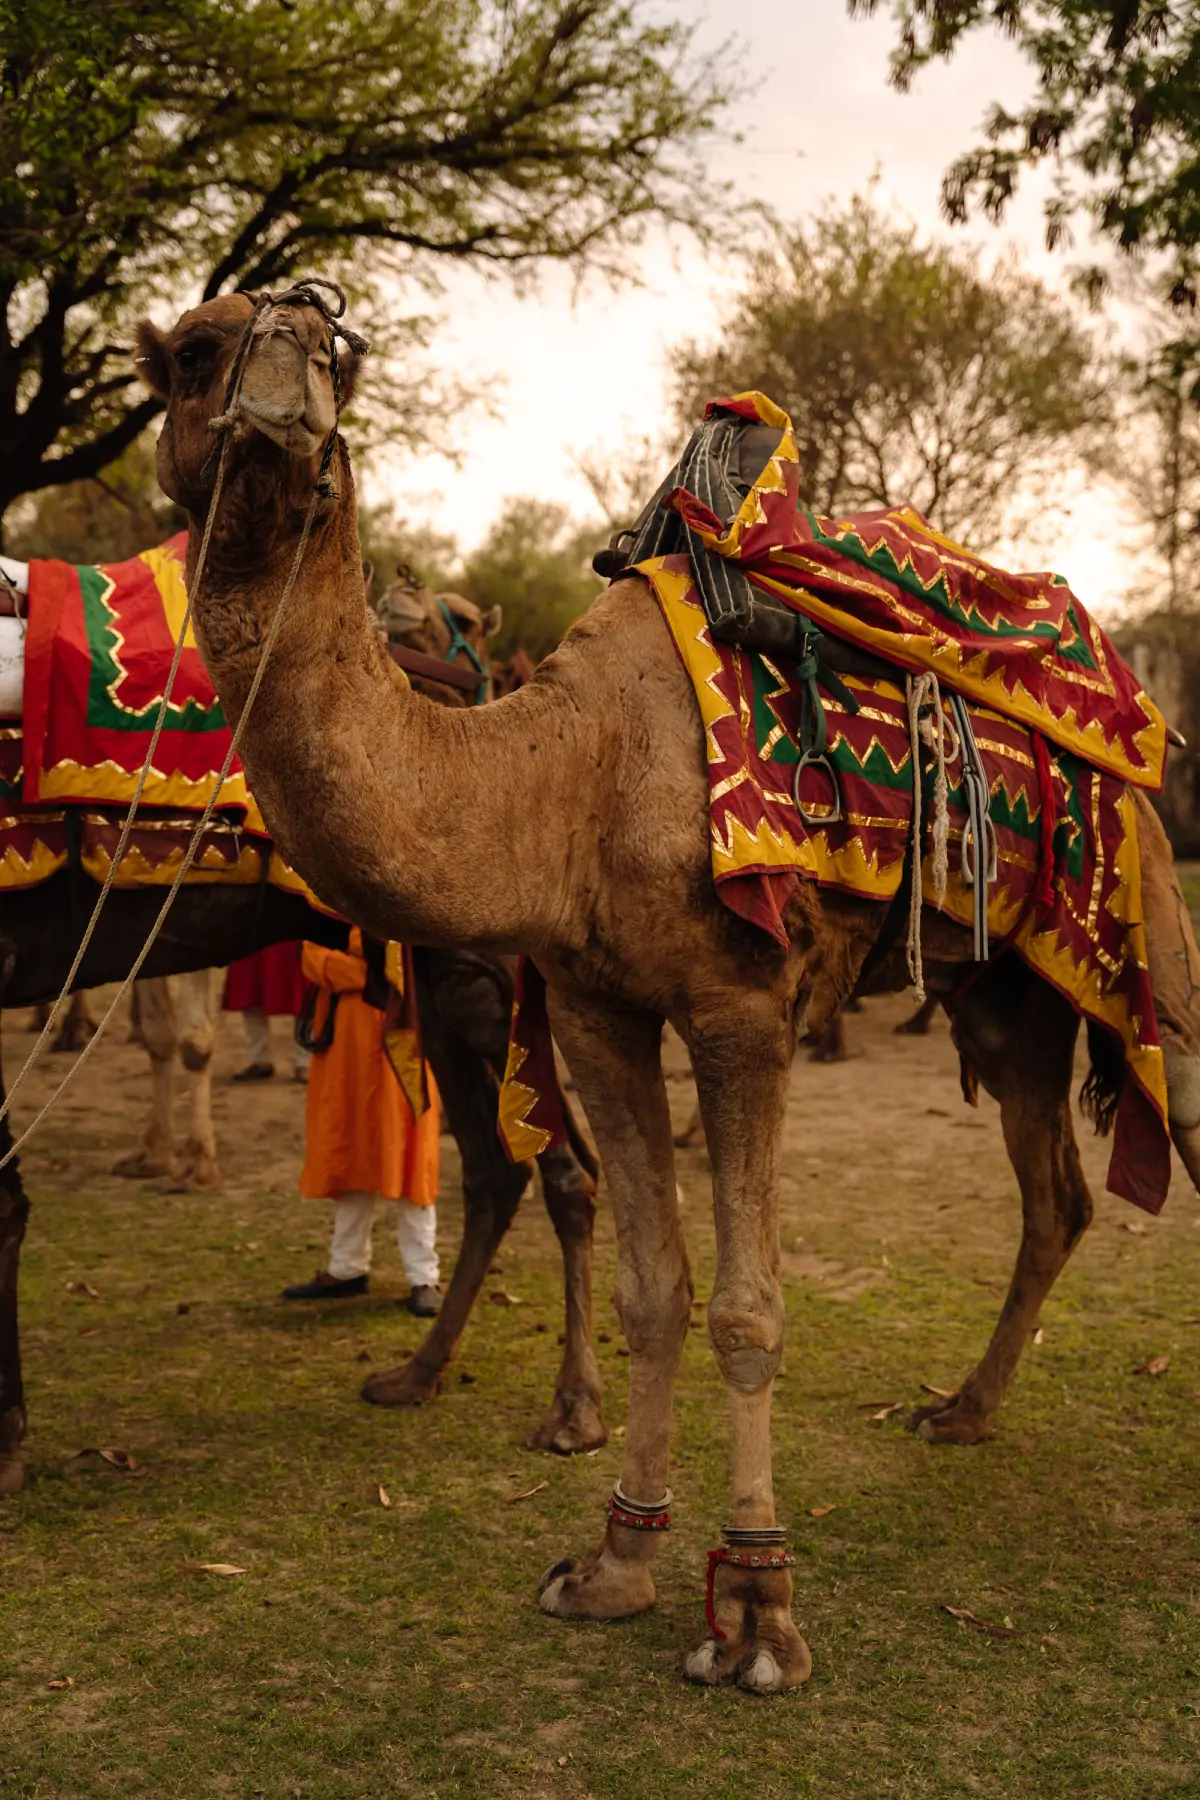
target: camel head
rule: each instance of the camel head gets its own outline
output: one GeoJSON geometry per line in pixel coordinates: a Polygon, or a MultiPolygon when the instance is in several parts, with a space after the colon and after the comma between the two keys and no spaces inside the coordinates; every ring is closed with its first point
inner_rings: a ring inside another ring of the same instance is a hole
{"type": "MultiPolygon", "coordinates": [[[[497,604],[485,611],[470,600],[454,593],[433,594],[406,565],[401,565],[394,580],[374,604],[374,610],[389,638],[431,656],[470,665],[471,658],[461,645],[466,642],[485,670],[489,669],[488,641],[501,628],[502,610],[497,604]]],[[[470,705],[470,694],[447,688],[416,676],[411,685],[447,705],[470,705]]]]}
{"type": "MultiPolygon", "coordinates": [[[[143,379],[166,403],[166,422],[158,444],[158,478],[163,490],[196,517],[206,510],[215,479],[221,430],[231,432],[228,472],[231,478],[253,466],[266,466],[273,484],[298,505],[306,504],[330,433],[336,428],[338,405],[334,389],[330,327],[318,307],[308,304],[268,305],[256,314],[251,297],[241,293],[218,297],[184,313],[167,333],[145,320],[138,326],[138,362],[143,379]],[[252,333],[238,392],[231,406],[227,402],[230,374],[252,318],[252,333]]],[[[354,358],[344,356],[339,371],[343,403],[353,383],[354,358]]]]}

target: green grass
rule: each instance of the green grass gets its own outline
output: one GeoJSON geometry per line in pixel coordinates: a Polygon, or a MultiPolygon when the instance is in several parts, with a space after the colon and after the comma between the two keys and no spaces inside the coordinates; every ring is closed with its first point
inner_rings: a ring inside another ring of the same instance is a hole
{"type": "MultiPolygon", "coordinates": [[[[676,1526],[661,1555],[659,1606],[622,1626],[573,1626],[542,1617],[533,1597],[540,1570],[597,1536],[621,1444],[567,1464],[521,1447],[552,1388],[560,1307],[555,1247],[538,1205],[529,1203],[490,1283],[522,1304],[483,1303],[440,1401],[416,1414],[379,1411],[357,1401],[359,1380],[419,1341],[420,1325],[395,1309],[395,1252],[380,1232],[377,1295],[341,1309],[291,1310],[271,1296],[314,1264],[325,1213],[256,1176],[249,1144],[226,1194],[164,1198],[105,1180],[76,1115],[53,1153],[78,1180],[29,1166],[37,1204],[25,1265],[25,1327],[35,1480],[0,1513],[0,1795],[377,1800],[383,1796],[709,1797],[1084,1796],[1118,1800],[1200,1795],[1200,1587],[1197,1393],[1200,1249],[1196,1202],[1181,1179],[1159,1223],[1105,1200],[1095,1228],[1051,1303],[992,1442],[972,1451],[932,1451],[863,1403],[919,1400],[921,1381],[949,1386],[987,1340],[1011,1253],[1016,1207],[992,1111],[960,1113],[946,1039],[893,1042],[854,1021],[865,1056],[834,1071],[798,1067],[784,1195],[790,1339],[776,1406],[778,1499],[798,1551],[796,1616],[814,1651],[814,1676],[802,1694],[767,1701],[681,1682],[679,1651],[702,1630],[703,1559],[725,1513],[725,1405],[702,1329],[688,1335],[675,1441],[676,1526]],[[853,1095],[863,1108],[852,1161],[828,1139],[853,1095]],[[124,1475],[74,1453],[98,1445],[132,1452],[140,1470],[124,1475]],[[980,1634],[941,1610],[948,1603],[1015,1630],[1005,1639],[980,1634]],[[220,1579],[188,1563],[240,1563],[246,1575],[220,1579]],[[1159,1352],[1173,1359],[1159,1379],[1131,1372],[1159,1352]],[[74,1278],[96,1286],[98,1302],[67,1293],[74,1278]]],[[[712,1287],[704,1163],[681,1160],[699,1295],[712,1287]]],[[[599,1304],[609,1429],[623,1423],[625,1359],[610,1304],[599,1304]]],[[[598,1294],[612,1286],[611,1228],[601,1219],[598,1294]]],[[[443,1207],[447,1240],[458,1217],[453,1191],[443,1207]]]]}

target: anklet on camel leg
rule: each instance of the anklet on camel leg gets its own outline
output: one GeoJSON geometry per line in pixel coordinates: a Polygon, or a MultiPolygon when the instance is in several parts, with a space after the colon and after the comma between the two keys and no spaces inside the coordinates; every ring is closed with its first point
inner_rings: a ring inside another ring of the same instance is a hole
{"type": "Polygon", "coordinates": [[[661,1501],[650,1503],[633,1500],[625,1495],[618,1479],[606,1503],[607,1516],[613,1523],[633,1530],[666,1532],[671,1528],[670,1508],[673,1496],[669,1488],[661,1501]]]}
{"type": "Polygon", "coordinates": [[[725,1565],[740,1569],[765,1572],[785,1570],[793,1566],[795,1558],[786,1548],[787,1530],[783,1526],[741,1528],[726,1525],[722,1529],[723,1544],[708,1552],[705,1609],[706,1622],[714,1638],[723,1644],[729,1635],[716,1623],[714,1587],[717,1567],[725,1565]]]}

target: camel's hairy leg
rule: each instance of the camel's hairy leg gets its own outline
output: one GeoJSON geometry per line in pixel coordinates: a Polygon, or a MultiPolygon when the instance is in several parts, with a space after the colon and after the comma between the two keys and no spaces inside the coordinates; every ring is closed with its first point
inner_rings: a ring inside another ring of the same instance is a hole
{"type": "MultiPolygon", "coordinates": [[[[554,1023],[596,1137],[608,1184],[618,1242],[618,1271],[614,1301],[630,1348],[627,1432],[620,1483],[628,1499],[652,1506],[666,1493],[674,1381],[688,1324],[692,1287],[677,1205],[669,1112],[661,1065],[662,1019],[648,1012],[605,1005],[590,996],[586,1002],[555,1000],[554,1023]]],[[[600,1543],[581,1559],[564,1559],[548,1570],[541,1583],[541,1606],[555,1616],[609,1619],[638,1613],[653,1604],[655,1593],[650,1564],[661,1533],[615,1524],[610,1518],[600,1543]]]]}
{"type": "Polygon", "coordinates": [[[166,977],[144,979],[137,983],[140,1031],[151,1063],[152,1087],[151,1115],[140,1150],[118,1161],[114,1167],[114,1174],[139,1180],[159,1176],[173,1177],[177,1174],[173,1122],[173,1079],[178,1037],[175,1009],[170,983],[166,977]]]}
{"type": "Polygon", "coordinates": [[[562,1250],[565,1291],[565,1348],[549,1413],[529,1438],[530,1447],[566,1454],[601,1447],[608,1439],[601,1408],[602,1383],[592,1333],[592,1253],[595,1210],[593,1181],[566,1146],[549,1149],[537,1159],[544,1200],[562,1250]]]}
{"type": "Polygon", "coordinates": [[[844,1061],[848,1055],[843,1011],[840,1007],[823,1030],[811,1034],[807,1041],[811,1061],[829,1063],[844,1061]]]}
{"type": "Polygon", "coordinates": [[[1168,1112],[1171,1137],[1195,1187],[1200,1191],[1200,958],[1186,902],[1179,885],[1170,846],[1161,823],[1145,795],[1138,789],[1135,795],[1148,966],[1163,1052],[1168,1092],[1168,1112]]]}
{"type": "MultiPolygon", "coordinates": [[[[730,1525],[744,1530],[776,1526],[771,1461],[771,1394],[782,1353],[784,1318],[779,1249],[777,1161],[793,1046],[791,1028],[776,995],[726,996],[710,1016],[695,1019],[689,1041],[712,1165],[718,1266],[708,1311],[710,1335],[729,1398],[732,1445],[732,1493],[730,1525]]],[[[686,1655],[684,1669],[690,1679],[708,1683],[737,1683],[751,1692],[776,1692],[800,1686],[811,1672],[811,1656],[791,1617],[792,1580],[788,1569],[765,1571],[720,1564],[714,1575],[714,1616],[723,1638],[707,1634],[686,1655]]]]}
{"type": "Polygon", "coordinates": [[[493,984],[477,964],[449,952],[417,951],[414,958],[423,1042],[462,1161],[464,1208],[463,1238],[451,1281],[440,1311],[421,1346],[409,1361],[372,1375],[362,1387],[363,1398],[379,1405],[418,1405],[435,1397],[445,1368],[454,1355],[488,1268],[510,1225],[532,1173],[530,1166],[510,1164],[497,1133],[498,1081],[492,1068],[459,1028],[465,1018],[482,1015],[483,1022],[498,1004],[493,984]]]}
{"type": "MultiPolygon", "coordinates": [[[[28,1422],[24,1400],[18,1316],[19,1259],[30,1207],[20,1176],[18,1160],[14,1158],[0,1173],[0,1497],[18,1492],[25,1482],[25,1464],[21,1449],[28,1422]]],[[[0,1121],[0,1156],[8,1152],[13,1142],[8,1117],[0,1121]]],[[[3,1075],[0,1071],[0,1105],[4,1097],[3,1075]]]]}
{"type": "Polygon", "coordinates": [[[1000,1106],[1006,1145],[1021,1191],[1023,1218],[1022,1238],[1008,1293],[987,1351],[950,1401],[919,1409],[911,1422],[929,1442],[967,1444],[985,1438],[1049,1291],[1092,1218],[1092,1201],[1082,1170],[1072,1124],[1070,1093],[1078,1019],[1067,1002],[1010,955],[954,1004],[954,1040],[1000,1106]]]}
{"type": "Polygon", "coordinates": [[[192,1076],[192,1126],[186,1149],[189,1184],[195,1187],[215,1187],[221,1179],[212,1109],[212,1064],[220,1017],[220,1001],[224,975],[222,968],[188,972],[176,978],[176,1012],[179,1050],[185,1070],[192,1076]]]}
{"type": "Polygon", "coordinates": [[[902,1035],[927,1035],[931,1028],[932,1021],[938,1007],[941,1003],[941,997],[937,994],[930,994],[915,1013],[894,1028],[895,1034],[902,1035]]]}
{"type": "Polygon", "coordinates": [[[58,1031],[51,1044],[51,1052],[56,1053],[75,1053],[82,1050],[90,1039],[95,1035],[97,1027],[89,1008],[85,990],[78,990],[72,994],[68,1005],[62,1016],[58,1031]]]}

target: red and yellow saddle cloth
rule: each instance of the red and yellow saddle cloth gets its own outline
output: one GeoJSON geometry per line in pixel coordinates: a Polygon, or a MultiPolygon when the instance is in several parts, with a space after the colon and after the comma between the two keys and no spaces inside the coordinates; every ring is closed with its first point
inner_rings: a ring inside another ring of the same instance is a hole
{"type": "MultiPolygon", "coordinates": [[[[669,500],[713,554],[732,558],[751,581],[829,631],[897,665],[897,681],[845,680],[860,707],[856,715],[822,692],[843,813],[834,824],[828,779],[816,767],[803,770],[799,795],[813,823],[806,829],[793,800],[803,689],[792,668],[712,639],[687,553],[641,563],[694,687],[704,729],[709,778],[712,870],[718,892],[730,908],[786,944],[783,910],[803,878],[883,901],[900,886],[913,809],[913,768],[903,671],[930,672],[966,698],[988,784],[999,862],[987,909],[992,955],[1009,946],[1122,1044],[1128,1074],[1117,1113],[1108,1186],[1154,1212],[1165,1200],[1170,1166],[1163,1063],[1147,969],[1134,805],[1126,783],[1159,787],[1166,748],[1163,719],[1105,636],[1059,576],[1007,576],[939,536],[908,508],[828,521],[796,505],[796,454],[787,417],[758,394],[718,404],[782,429],[780,446],[728,529],[692,495],[677,489],[669,500]]],[[[547,1143],[559,1136],[553,1101],[537,1078],[545,1001],[536,983],[515,1015],[506,1117],[517,1128],[509,1147],[528,1156],[535,1124],[547,1143]]],[[[943,910],[969,927],[974,899],[959,867],[966,812],[961,751],[948,724],[950,874],[943,910]]],[[[921,867],[925,900],[935,904],[930,857],[921,867]]]]}
{"type": "MultiPolygon", "coordinates": [[[[30,562],[22,719],[0,725],[0,889],[36,885],[76,858],[84,872],[99,881],[107,874],[124,809],[133,797],[155,723],[187,603],[184,575],[186,532],[123,563],[79,566],[47,558],[30,562]]],[[[120,886],[168,885],[179,869],[196,815],[206,806],[231,740],[216,694],[189,628],[138,819],[115,881],[120,886]]],[[[276,854],[235,758],[187,881],[248,884],[265,879],[321,905],[297,874],[276,854]]]]}

